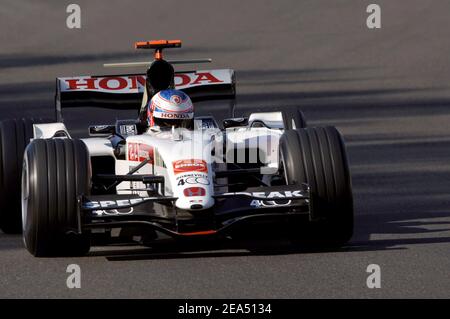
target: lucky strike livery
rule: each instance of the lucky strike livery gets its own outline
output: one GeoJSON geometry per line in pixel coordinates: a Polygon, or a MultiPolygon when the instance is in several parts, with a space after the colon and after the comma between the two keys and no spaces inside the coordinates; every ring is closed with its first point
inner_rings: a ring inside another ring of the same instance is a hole
{"type": "Polygon", "coordinates": [[[142,65],[148,67],[145,74],[101,76],[65,77],[56,79],[55,111],[57,120],[37,119],[5,120],[0,122],[0,149],[3,173],[1,182],[9,185],[0,198],[0,228],[9,233],[22,231],[26,247],[33,256],[84,255],[92,245],[126,242],[138,237],[138,243],[148,245],[158,238],[158,233],[164,233],[176,239],[253,236],[252,230],[262,224],[269,233],[274,229],[283,229],[286,236],[295,244],[323,247],[339,247],[351,239],[353,228],[353,208],[351,184],[343,139],[335,127],[307,127],[302,113],[296,108],[281,107],[273,112],[253,113],[248,116],[223,118],[220,126],[212,116],[194,116],[192,127],[162,127],[149,125],[148,115],[192,114],[198,101],[225,101],[234,114],[235,79],[233,70],[215,70],[174,72],[173,64],[207,62],[211,60],[167,61],[163,59],[163,49],[181,47],[180,40],[137,42],[136,49],[154,49],[154,60],[150,62],[136,62],[113,65],[119,67],[142,65]],[[140,111],[138,119],[118,120],[115,124],[95,125],[89,127],[90,138],[73,139],[63,122],[63,109],[71,107],[93,107],[105,108],[128,108],[140,111]],[[150,104],[156,96],[171,101],[171,106],[150,104]],[[111,229],[121,229],[119,238],[113,238],[111,229]],[[23,153],[23,163],[17,155],[23,153]]]}

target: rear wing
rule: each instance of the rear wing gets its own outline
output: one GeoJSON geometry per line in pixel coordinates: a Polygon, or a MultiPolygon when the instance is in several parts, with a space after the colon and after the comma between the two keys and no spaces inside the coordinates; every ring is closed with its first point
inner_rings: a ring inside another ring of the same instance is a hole
{"type": "MultiPolygon", "coordinates": [[[[56,85],[55,106],[57,122],[62,122],[62,109],[72,107],[97,107],[139,110],[141,105],[145,88],[146,74],[126,74],[124,75],[86,76],[66,77],[56,78],[56,85]]],[[[200,101],[220,99],[235,100],[236,95],[234,71],[229,69],[177,72],[175,74],[175,88],[183,91],[190,96],[193,101],[200,101]]]]}

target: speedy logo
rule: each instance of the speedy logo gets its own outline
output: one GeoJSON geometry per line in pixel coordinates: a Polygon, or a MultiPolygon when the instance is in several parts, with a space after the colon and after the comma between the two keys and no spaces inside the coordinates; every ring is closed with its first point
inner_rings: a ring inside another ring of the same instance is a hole
{"type": "Polygon", "coordinates": [[[154,148],[148,145],[139,143],[128,143],[128,160],[131,161],[136,161],[141,162],[145,160],[150,157],[151,161],[150,160],[150,164],[153,164],[154,152],[154,148]]]}
{"type": "MultiPolygon", "coordinates": [[[[82,91],[94,91],[110,93],[143,93],[145,85],[146,77],[145,75],[131,75],[129,76],[113,76],[97,77],[85,76],[66,78],[59,78],[59,81],[61,92],[82,91]]],[[[232,70],[223,70],[200,71],[184,73],[176,73],[174,77],[175,87],[177,89],[181,89],[203,85],[228,84],[232,83],[232,70]]]]}
{"type": "Polygon", "coordinates": [[[207,172],[207,165],[205,161],[203,160],[193,159],[189,159],[187,160],[180,160],[173,162],[173,165],[174,173],[177,174],[196,171],[197,172],[207,172]]]}
{"type": "Polygon", "coordinates": [[[86,209],[92,210],[92,213],[98,216],[110,216],[129,215],[133,214],[134,208],[129,206],[137,205],[148,200],[144,198],[131,198],[133,199],[114,200],[94,201],[90,201],[83,203],[83,208],[86,209]],[[123,209],[128,209],[125,211],[121,210],[123,209]],[[120,211],[117,209],[121,209],[120,211]]]}

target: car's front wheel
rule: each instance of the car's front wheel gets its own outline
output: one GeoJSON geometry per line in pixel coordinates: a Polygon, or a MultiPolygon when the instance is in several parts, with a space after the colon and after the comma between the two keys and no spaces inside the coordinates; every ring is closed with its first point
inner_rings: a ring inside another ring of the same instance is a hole
{"type": "Polygon", "coordinates": [[[303,243],[321,247],[338,247],[343,245],[351,238],[353,231],[353,206],[351,182],[345,149],[341,135],[334,127],[314,127],[302,129],[285,131],[280,140],[279,148],[282,169],[287,184],[294,185],[307,184],[310,188],[310,222],[300,221],[291,223],[290,236],[295,243],[303,243]]]}
{"type": "Polygon", "coordinates": [[[86,146],[81,140],[61,139],[37,139],[28,145],[25,152],[22,175],[22,219],[24,241],[27,249],[32,255],[40,257],[51,256],[65,256],[84,255],[90,250],[90,237],[88,233],[81,233],[78,198],[82,195],[88,195],[90,191],[91,172],[89,155],[86,146]]]}

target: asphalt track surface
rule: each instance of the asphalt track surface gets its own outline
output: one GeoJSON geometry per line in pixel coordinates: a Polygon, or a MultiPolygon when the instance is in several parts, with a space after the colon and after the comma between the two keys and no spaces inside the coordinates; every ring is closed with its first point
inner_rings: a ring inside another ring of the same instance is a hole
{"type": "MultiPolygon", "coordinates": [[[[185,48],[169,53],[174,58],[214,58],[213,68],[229,67],[236,69],[238,84],[238,115],[257,110],[271,110],[277,106],[301,106],[311,125],[335,125],[345,136],[353,181],[356,219],[355,235],[347,247],[335,252],[302,253],[293,249],[284,240],[231,244],[225,243],[210,247],[175,247],[167,242],[155,250],[130,247],[94,249],[89,257],[77,258],[35,259],[25,250],[20,236],[0,234],[0,297],[17,298],[29,297],[182,298],[381,298],[450,297],[450,19],[450,3],[445,0],[417,0],[375,1],[382,7],[382,29],[370,30],[365,27],[367,1],[354,0],[214,1],[76,1],[82,7],[82,29],[70,30],[65,27],[67,1],[3,0],[0,9],[0,117],[4,118],[53,114],[54,79],[58,76],[101,74],[124,71],[102,69],[102,62],[146,60],[145,53],[133,51],[133,41],[160,38],[181,38],[185,48]],[[366,266],[377,263],[381,268],[382,289],[367,289],[366,266]],[[68,289],[66,267],[73,263],[80,265],[82,272],[82,289],[68,289]]],[[[107,122],[125,112],[84,110],[76,110],[65,115],[66,124],[78,135],[86,131],[87,124],[107,122]]],[[[225,110],[210,110],[220,116],[225,110]]]]}

